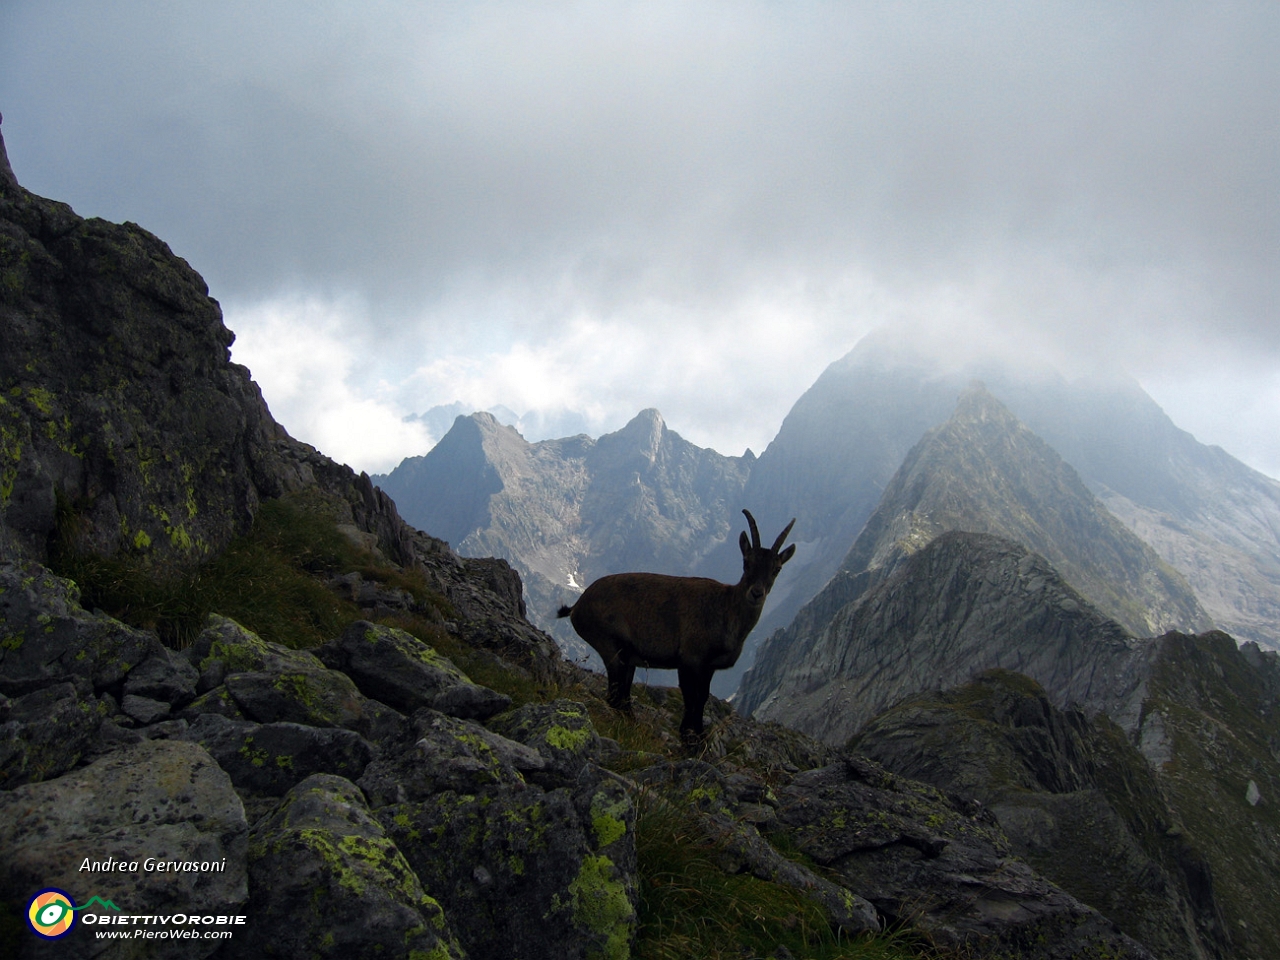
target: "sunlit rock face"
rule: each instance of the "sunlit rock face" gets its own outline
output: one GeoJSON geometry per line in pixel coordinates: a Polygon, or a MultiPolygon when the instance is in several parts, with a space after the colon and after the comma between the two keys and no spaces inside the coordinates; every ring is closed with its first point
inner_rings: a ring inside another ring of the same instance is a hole
{"type": "Polygon", "coordinates": [[[871,578],[841,578],[798,617],[793,629],[771,636],[742,686],[739,708],[761,719],[777,720],[833,744],[845,742],[866,722],[890,705],[919,692],[947,688],[991,667],[1018,671],[1042,683],[1057,706],[1076,705],[1095,713],[1103,710],[1131,728],[1136,725],[1146,676],[1150,642],[1136,640],[1086,602],[1043,558],[1010,541],[984,534],[951,532],[938,537],[904,561],[894,573],[817,621],[826,600],[871,578]]]}

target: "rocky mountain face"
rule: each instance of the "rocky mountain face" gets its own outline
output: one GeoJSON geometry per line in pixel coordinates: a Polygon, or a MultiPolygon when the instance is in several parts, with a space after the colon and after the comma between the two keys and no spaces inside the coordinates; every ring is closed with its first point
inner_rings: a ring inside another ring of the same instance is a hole
{"type": "Polygon", "coordinates": [[[770,637],[761,647],[757,661],[745,677],[736,704],[745,714],[782,723],[833,744],[843,743],[878,713],[904,698],[924,691],[946,688],[986,669],[1001,668],[1027,675],[1043,685],[1058,708],[1077,705],[1096,713],[1104,710],[1129,730],[1136,728],[1145,678],[1148,642],[1136,640],[1090,605],[1044,558],[1011,541],[985,534],[952,531],[935,538],[878,582],[872,573],[843,573],[799,615],[791,627],[770,637]]]}
{"type": "Polygon", "coordinates": [[[1123,733],[1105,718],[1053,707],[1043,689],[1023,675],[995,669],[956,689],[913,696],[873,719],[855,738],[852,747],[894,772],[979,801],[997,820],[1020,858],[1118,923],[1158,955],[1168,959],[1218,957],[1232,949],[1210,861],[1181,827],[1156,774],[1123,733]]]}
{"type": "Polygon", "coordinates": [[[273,420],[247,369],[230,361],[231,335],[202,278],[160,240],[137,225],[80,218],[65,204],[31,195],[6,170],[0,177],[0,429],[0,558],[48,559],[56,530],[68,540],[62,548],[146,561],[159,570],[190,567],[211,556],[248,527],[261,500],[317,484],[347,499],[354,519],[398,563],[412,556],[408,535],[390,500],[367,481],[292,438],[273,420]]]}
{"type": "Polygon", "coordinates": [[[1280,655],[1216,632],[1134,639],[1072,589],[1041,556],[991,535],[951,532],[937,537],[886,575],[842,573],[786,630],[770,637],[743,683],[739,708],[867,755],[895,772],[984,803],[1021,857],[1164,956],[1268,956],[1279,948],[1280,917],[1264,899],[1275,896],[1280,864],[1276,812],[1266,801],[1280,776],[1280,655]],[[775,682],[756,684],[757,670],[775,682]]]}
{"type": "Polygon", "coordinates": [[[944,424],[928,432],[906,457],[842,565],[842,571],[852,575],[892,568],[943,531],[960,530],[990,533],[1020,543],[1047,559],[1061,575],[1105,614],[1123,625],[1135,636],[1151,636],[1174,628],[1209,629],[1211,622],[1183,578],[1164,563],[1153,550],[1116,520],[1085,486],[1074,469],[1049,446],[1012,416],[981,384],[974,383],[960,396],[954,415],[944,424]]]}
{"type": "MultiPolygon", "coordinates": [[[[691,444],[667,428],[656,410],[645,410],[619,431],[594,440],[581,436],[530,443],[486,412],[458,418],[447,435],[425,456],[406,459],[391,474],[375,478],[411,523],[439,534],[464,555],[507,557],[523,578],[530,618],[550,633],[576,658],[594,655],[555,613],[561,604],[571,603],[588,583],[611,572],[640,571],[688,574],[700,569],[709,553],[742,530],[741,491],[751,468],[749,459],[724,457],[691,444]]],[[[733,580],[740,571],[740,558],[719,576],[733,580]]]]}
{"type": "MultiPolygon", "coordinates": [[[[1093,638],[1111,630],[1096,623],[1100,614],[1136,636],[1151,636],[1174,628],[1207,629],[1212,625],[1183,579],[1105,509],[1058,454],[1021,424],[979,384],[964,392],[950,421],[930,431],[908,454],[836,575],[787,628],[764,641],[740,689],[740,708],[836,741],[850,735],[864,721],[898,697],[929,686],[911,686],[927,677],[956,677],[950,672],[1001,666],[1028,673],[1068,699],[1092,704],[1094,695],[1065,678],[1042,676],[1028,666],[1035,647],[1060,643],[1059,624],[1027,632],[1036,619],[1084,608],[1086,624],[1067,628],[1067,635],[1093,638]],[[941,635],[950,637],[890,666],[904,675],[891,682],[867,671],[878,650],[906,650],[892,643],[941,635]],[[948,531],[987,532],[1000,540],[952,537],[936,551],[927,548],[948,531]],[[949,585],[943,602],[933,595],[935,578],[949,585]],[[822,699],[849,682],[857,688],[827,702],[822,699]],[[900,579],[894,573],[922,553],[925,557],[900,579]],[[898,592],[902,583],[925,591],[914,598],[898,592]],[[879,599],[860,604],[861,595],[879,587],[879,599]],[[831,717],[838,730],[823,728],[818,716],[831,717]],[[1009,551],[1010,541],[1036,552],[1009,551]],[[884,602],[894,607],[886,619],[884,602]]],[[[1052,652],[1054,669],[1074,670],[1095,654],[1070,644],[1052,652]]]]}

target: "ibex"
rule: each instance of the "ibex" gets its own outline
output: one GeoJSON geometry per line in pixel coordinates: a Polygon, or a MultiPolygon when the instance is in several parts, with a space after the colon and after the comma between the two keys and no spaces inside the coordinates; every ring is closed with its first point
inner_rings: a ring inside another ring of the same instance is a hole
{"type": "Polygon", "coordinates": [[[762,547],[755,519],[744,509],[752,540],[742,531],[739,542],[743,558],[743,578],[734,586],[706,578],[679,577],[647,573],[627,573],[605,576],[593,582],[572,607],[562,605],[557,616],[570,618],[575,631],[602,656],[608,674],[607,699],[612,707],[629,712],[631,686],[637,665],[677,670],[684,703],[680,734],[688,742],[702,738],[703,716],[713,672],[733,666],[740,656],[746,637],[759,620],[766,598],[784,564],[795,554],[795,544],[779,551],[796,520],[791,521],[768,550],[762,547]]]}

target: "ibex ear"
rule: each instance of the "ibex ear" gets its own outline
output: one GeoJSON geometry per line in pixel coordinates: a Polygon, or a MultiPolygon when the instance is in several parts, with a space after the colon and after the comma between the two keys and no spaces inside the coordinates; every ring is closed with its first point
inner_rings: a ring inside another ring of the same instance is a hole
{"type": "Polygon", "coordinates": [[[779,564],[785,564],[794,554],[797,546],[793,544],[778,554],[779,560],[779,564]]]}
{"type": "Polygon", "coordinates": [[[740,538],[739,542],[741,551],[744,557],[748,556],[751,548],[747,534],[745,531],[740,534],[740,538]]]}

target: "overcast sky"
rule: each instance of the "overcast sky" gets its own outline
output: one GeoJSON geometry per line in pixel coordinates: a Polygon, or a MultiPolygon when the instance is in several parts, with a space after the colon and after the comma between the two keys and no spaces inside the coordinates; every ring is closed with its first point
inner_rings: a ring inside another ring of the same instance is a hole
{"type": "Polygon", "coordinates": [[[1278,478],[1280,468],[1280,5],[1272,3],[753,3],[92,2],[0,2],[0,110],[11,163],[22,184],[90,215],[145,225],[204,275],[274,413],[292,433],[358,468],[383,472],[435,439],[403,417],[448,402],[585,416],[595,433],[615,429],[645,406],[692,441],[731,454],[764,449],[797,397],[864,333],[881,324],[918,324],[950,353],[987,345],[1058,361],[1072,374],[1105,362],[1131,371],[1180,426],[1278,478]]]}

